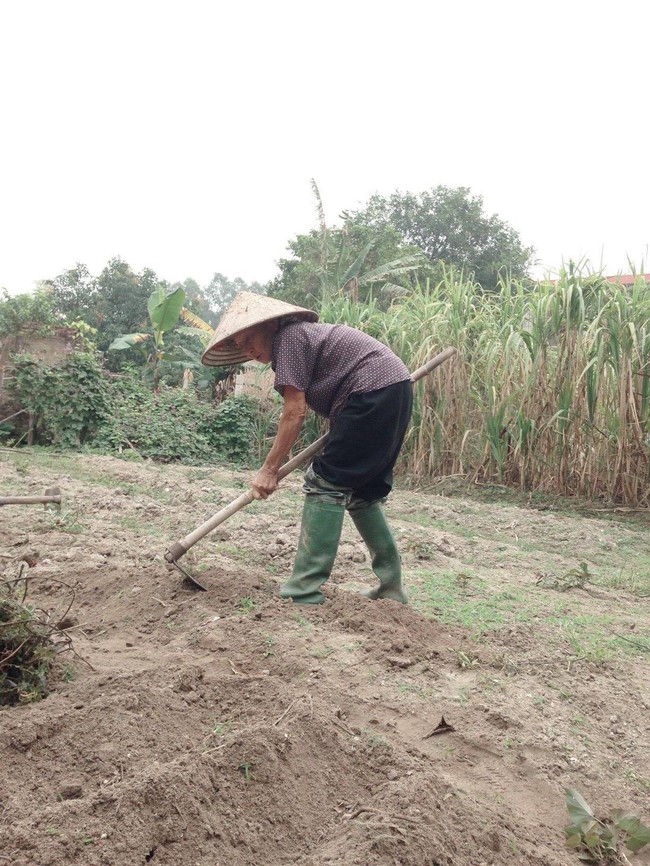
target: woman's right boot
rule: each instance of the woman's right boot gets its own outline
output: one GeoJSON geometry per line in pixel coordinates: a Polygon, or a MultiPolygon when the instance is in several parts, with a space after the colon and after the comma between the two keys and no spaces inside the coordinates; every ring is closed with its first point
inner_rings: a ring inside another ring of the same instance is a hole
{"type": "Polygon", "coordinates": [[[339,545],[345,511],[346,497],[341,494],[327,495],[308,493],[305,498],[299,542],[292,575],[288,581],[280,588],[281,598],[291,598],[296,604],[320,604],[325,600],[320,588],[330,576],[339,545]]]}

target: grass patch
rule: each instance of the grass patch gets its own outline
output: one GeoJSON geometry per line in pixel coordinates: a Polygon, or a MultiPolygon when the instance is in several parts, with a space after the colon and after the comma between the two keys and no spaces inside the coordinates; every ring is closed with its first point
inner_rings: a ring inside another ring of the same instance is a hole
{"type": "Polygon", "coordinates": [[[532,615],[529,605],[529,593],[522,590],[510,590],[491,594],[485,580],[476,575],[463,572],[453,572],[448,570],[440,572],[421,571],[415,573],[419,578],[418,582],[409,589],[412,602],[416,608],[427,614],[433,615],[442,622],[448,624],[461,625],[476,630],[482,631],[500,626],[509,621],[529,621],[532,615]]]}
{"type": "Polygon", "coordinates": [[[244,596],[239,599],[237,610],[240,613],[245,614],[249,614],[255,611],[257,606],[255,601],[252,597],[248,596],[244,596]]]}
{"type": "Polygon", "coordinates": [[[144,535],[160,537],[160,527],[154,525],[150,522],[151,518],[147,517],[146,521],[141,517],[126,517],[120,517],[113,521],[114,524],[137,535],[144,535]]]}
{"type": "Polygon", "coordinates": [[[644,557],[639,557],[640,561],[633,568],[625,570],[619,567],[616,571],[601,573],[595,585],[605,588],[627,592],[640,598],[650,598],[650,558],[644,557]],[[647,564],[643,564],[644,559],[647,564]]]}
{"type": "Polygon", "coordinates": [[[543,586],[510,587],[501,591],[494,592],[489,581],[473,572],[420,570],[411,573],[409,592],[411,602],[417,610],[445,624],[463,626],[476,635],[485,634],[492,630],[515,623],[534,624],[536,629],[542,628],[547,634],[547,642],[552,645],[570,644],[572,658],[603,665],[618,655],[642,655],[650,652],[650,638],[640,633],[621,634],[622,627],[617,627],[617,613],[610,608],[606,612],[587,615],[579,612],[581,589],[574,589],[569,592],[558,592],[543,586]]]}

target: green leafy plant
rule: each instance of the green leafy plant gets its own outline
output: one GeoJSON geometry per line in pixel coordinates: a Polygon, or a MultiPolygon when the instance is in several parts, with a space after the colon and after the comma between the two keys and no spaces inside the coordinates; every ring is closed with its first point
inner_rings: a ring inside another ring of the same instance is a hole
{"type": "Polygon", "coordinates": [[[162,360],[172,360],[174,356],[170,356],[165,350],[164,341],[164,335],[177,325],[186,294],[184,290],[179,287],[171,290],[161,282],[148,298],[148,310],[152,328],[152,332],[142,332],[118,335],[108,347],[108,351],[121,351],[136,347],[142,350],[148,363],[148,368],[153,378],[154,385],[158,384],[161,375],[159,365],[162,360]]]}
{"type": "Polygon", "coordinates": [[[634,853],[642,849],[650,840],[650,828],[643,824],[637,816],[618,809],[608,818],[602,819],[596,818],[591,808],[575,789],[567,789],[566,804],[572,822],[565,828],[566,843],[569,848],[576,850],[581,860],[606,866],[629,863],[623,851],[623,847],[634,853]]]}
{"type": "Polygon", "coordinates": [[[147,364],[146,369],[153,381],[154,387],[158,386],[163,374],[161,363],[166,361],[169,367],[181,367],[186,374],[188,384],[197,374],[203,388],[229,375],[230,370],[220,371],[215,374],[201,365],[201,354],[182,346],[176,346],[170,351],[165,344],[165,335],[172,331],[188,336],[198,337],[202,345],[206,345],[213,330],[212,326],[184,306],[186,295],[185,290],[179,286],[171,288],[164,283],[160,283],[148,299],[148,309],[151,325],[151,331],[118,335],[108,347],[108,351],[121,351],[133,348],[139,349],[143,355],[147,364]],[[182,320],[187,325],[178,325],[182,320]]]}
{"type": "Polygon", "coordinates": [[[544,587],[548,587],[563,592],[567,591],[574,588],[584,589],[586,585],[591,581],[592,575],[589,571],[588,566],[586,562],[581,562],[579,567],[571,569],[560,577],[541,575],[537,577],[536,584],[544,587]]]}
{"type": "Polygon", "coordinates": [[[244,395],[230,397],[218,405],[217,410],[213,411],[209,422],[205,423],[202,431],[212,448],[232,462],[248,464],[254,455],[253,434],[256,416],[262,411],[261,406],[253,399],[244,395]]]}
{"type": "Polygon", "coordinates": [[[246,397],[232,397],[217,405],[202,399],[193,391],[162,386],[154,392],[142,382],[138,374],[129,372],[110,383],[113,410],[112,416],[93,439],[92,447],[106,451],[133,451],[144,457],[163,462],[210,463],[225,460],[248,466],[253,458],[252,430],[257,407],[255,401],[246,397]]]}

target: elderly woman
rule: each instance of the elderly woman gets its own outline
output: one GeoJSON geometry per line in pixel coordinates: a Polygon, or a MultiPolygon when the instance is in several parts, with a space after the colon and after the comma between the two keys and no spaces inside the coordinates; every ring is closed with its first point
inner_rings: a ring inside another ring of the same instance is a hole
{"type": "Polygon", "coordinates": [[[242,291],[227,310],[201,360],[208,366],[230,365],[249,360],[271,365],[275,375],[275,388],[282,396],[284,405],[276,437],[264,463],[251,482],[255,498],[266,499],[278,487],[278,472],[298,438],[308,407],[330,420],[330,433],[324,449],[305,472],[305,499],[299,543],[292,576],[281,588],[280,595],[301,604],[319,604],[324,600],[321,588],[330,575],[337,552],[346,508],[367,546],[379,585],[366,594],[372,599],[385,598],[407,603],[402,585],[400,557],[381,505],[392,489],[393,471],[412,411],[412,383],[407,367],[386,345],[349,326],[317,323],[317,313],[264,296],[242,291]]]}

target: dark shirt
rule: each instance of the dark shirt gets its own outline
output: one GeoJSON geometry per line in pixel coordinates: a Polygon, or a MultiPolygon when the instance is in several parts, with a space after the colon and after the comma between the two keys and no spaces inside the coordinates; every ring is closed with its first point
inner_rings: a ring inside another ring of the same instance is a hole
{"type": "Polygon", "coordinates": [[[302,322],[294,322],[280,328],[273,340],[272,368],[275,373],[275,388],[281,395],[287,384],[304,393],[308,406],[322,416],[332,419],[340,412],[351,394],[371,392],[411,378],[408,368],[388,347],[363,332],[347,326],[302,322]]]}

